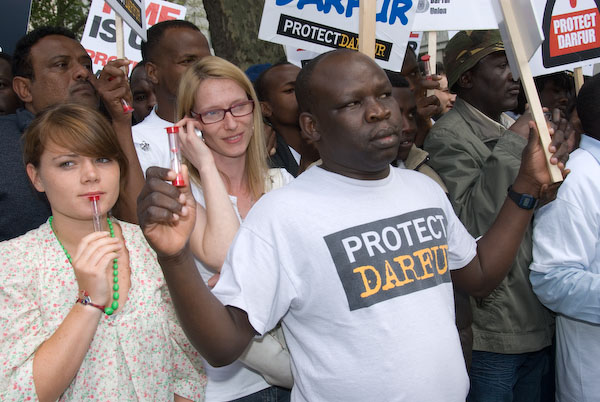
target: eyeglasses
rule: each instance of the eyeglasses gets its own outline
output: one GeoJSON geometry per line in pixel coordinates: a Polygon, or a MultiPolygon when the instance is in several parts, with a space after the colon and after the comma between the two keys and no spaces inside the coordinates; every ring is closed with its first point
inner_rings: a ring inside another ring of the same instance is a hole
{"type": "Polygon", "coordinates": [[[216,123],[221,121],[225,119],[225,115],[228,111],[234,117],[240,117],[245,116],[253,112],[254,108],[254,103],[253,99],[233,105],[227,109],[215,109],[200,113],[195,112],[192,110],[190,110],[190,115],[194,118],[199,120],[205,124],[211,124],[216,123]]]}

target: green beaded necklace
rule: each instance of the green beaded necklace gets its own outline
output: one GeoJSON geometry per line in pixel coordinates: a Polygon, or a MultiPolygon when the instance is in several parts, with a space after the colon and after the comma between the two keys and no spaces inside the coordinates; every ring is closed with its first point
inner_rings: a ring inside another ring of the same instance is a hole
{"type": "MultiPolygon", "coordinates": [[[[113,261],[113,301],[109,307],[105,307],[104,311],[106,315],[112,315],[119,305],[118,301],[119,297],[118,289],[119,291],[118,278],[118,259],[115,258],[113,261]]],[[[72,258],[68,252],[58,238],[53,228],[52,224],[53,220],[53,216],[50,216],[49,223],[54,234],[62,249],[66,255],[68,261],[72,264],[72,258]]],[[[107,222],[109,229],[111,238],[115,237],[113,225],[109,217],[107,215],[107,222]]]]}

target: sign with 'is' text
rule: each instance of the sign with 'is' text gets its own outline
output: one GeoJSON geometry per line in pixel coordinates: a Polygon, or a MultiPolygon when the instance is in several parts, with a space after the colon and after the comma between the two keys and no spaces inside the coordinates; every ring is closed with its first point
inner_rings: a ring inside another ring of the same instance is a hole
{"type": "MultiPolygon", "coordinates": [[[[94,72],[101,70],[108,62],[117,58],[115,15],[110,6],[103,0],[93,0],[91,4],[81,43],[91,57],[94,72]]],[[[176,4],[161,0],[145,0],[145,25],[149,27],[161,21],[179,19],[184,19],[186,12],[186,8],[176,4]]],[[[124,29],[125,55],[131,62],[130,71],[141,59],[141,46],[142,38],[126,23],[124,29]]]]}
{"type": "MultiPolygon", "coordinates": [[[[321,53],[340,48],[359,49],[359,0],[265,0],[259,35],[260,39],[314,52],[321,53]]],[[[414,0],[377,0],[375,59],[382,68],[399,71],[401,68],[414,16],[416,5],[414,0]]]]}

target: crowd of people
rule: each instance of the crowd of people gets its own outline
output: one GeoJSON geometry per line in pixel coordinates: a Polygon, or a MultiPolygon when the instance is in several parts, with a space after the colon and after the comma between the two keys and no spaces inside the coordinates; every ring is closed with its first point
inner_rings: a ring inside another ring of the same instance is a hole
{"type": "Polygon", "coordinates": [[[56,27],[35,28],[20,40],[13,55],[0,54],[0,128],[6,147],[0,178],[0,397],[4,401],[272,401],[595,401],[600,392],[597,382],[600,267],[600,213],[592,198],[600,192],[600,77],[588,78],[577,96],[571,75],[563,72],[535,79],[553,142],[544,151],[518,82],[512,77],[499,31],[461,31],[449,41],[436,75],[425,77],[414,50],[408,47],[400,72],[382,70],[371,58],[349,49],[320,54],[301,68],[281,60],[261,65],[257,74],[247,74],[230,62],[212,55],[206,38],[194,24],[176,19],[152,25],[142,46],[142,59],[128,75],[128,60],[112,60],[95,76],[89,55],[69,30],[56,27]],[[172,169],[173,150],[166,131],[175,132],[183,158],[180,178],[172,169]],[[557,164],[564,177],[562,184],[551,181],[546,163],[557,164]],[[124,113],[123,100],[134,107],[133,113],[124,113]]]}

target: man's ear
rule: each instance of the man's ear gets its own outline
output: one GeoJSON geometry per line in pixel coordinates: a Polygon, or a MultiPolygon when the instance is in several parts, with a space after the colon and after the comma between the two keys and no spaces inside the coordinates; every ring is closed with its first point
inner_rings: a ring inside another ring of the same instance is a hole
{"type": "Polygon", "coordinates": [[[31,80],[32,79],[20,76],[17,76],[13,78],[12,86],[14,91],[21,100],[22,102],[27,103],[32,103],[31,84],[31,80]]]}
{"type": "Polygon", "coordinates": [[[457,83],[460,88],[462,88],[469,89],[473,87],[472,76],[472,71],[470,70],[461,75],[458,80],[457,83]]]}
{"type": "Polygon", "coordinates": [[[30,163],[28,163],[26,167],[27,174],[30,180],[35,188],[38,192],[45,192],[40,176],[39,177],[38,169],[30,163]]]}
{"type": "Polygon", "coordinates": [[[260,102],[261,110],[263,117],[268,118],[270,118],[272,115],[272,109],[269,102],[261,101],[260,102]]]}
{"type": "Polygon", "coordinates": [[[155,85],[159,84],[158,83],[157,70],[157,66],[153,63],[148,61],[144,67],[145,67],[146,73],[150,82],[155,85]]]}
{"type": "Polygon", "coordinates": [[[302,112],[299,117],[299,122],[302,133],[302,136],[306,138],[313,143],[317,143],[320,139],[320,133],[318,129],[318,125],[313,115],[307,112],[302,112]]]}

